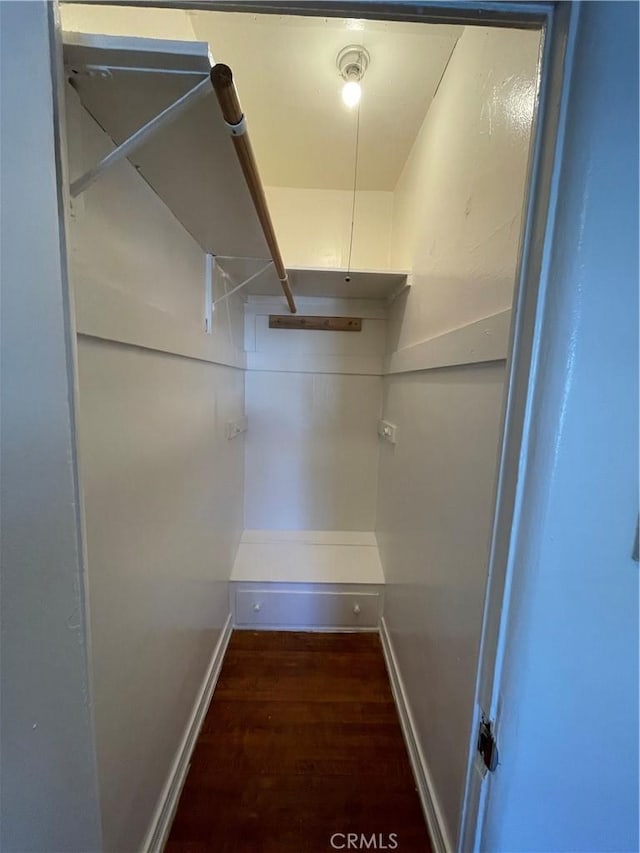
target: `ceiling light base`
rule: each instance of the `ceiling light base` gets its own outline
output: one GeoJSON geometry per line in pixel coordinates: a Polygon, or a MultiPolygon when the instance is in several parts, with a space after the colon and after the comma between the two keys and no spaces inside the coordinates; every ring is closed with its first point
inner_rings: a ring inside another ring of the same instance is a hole
{"type": "Polygon", "coordinates": [[[348,45],[339,52],[336,61],[336,65],[340,74],[345,81],[360,81],[364,75],[370,62],[370,56],[368,51],[362,45],[348,45]]]}

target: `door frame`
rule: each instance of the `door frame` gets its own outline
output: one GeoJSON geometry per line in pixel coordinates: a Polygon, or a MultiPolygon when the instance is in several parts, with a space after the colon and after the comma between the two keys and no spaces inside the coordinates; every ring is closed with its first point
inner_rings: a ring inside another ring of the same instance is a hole
{"type": "MultiPolygon", "coordinates": [[[[527,469],[528,438],[535,427],[532,394],[542,349],[541,331],[559,172],[574,45],[582,0],[530,2],[526,0],[432,0],[428,2],[401,0],[243,0],[100,0],[101,5],[152,7],[189,10],[340,17],[534,29],[541,30],[541,51],[538,69],[538,97],[528,163],[525,204],[515,285],[495,492],[493,522],[476,681],[463,804],[458,832],[457,850],[480,850],[490,776],[479,762],[476,747],[478,725],[482,714],[493,723],[495,735],[499,739],[501,673],[514,565],[527,469]]],[[[53,74],[54,99],[60,114],[56,131],[61,152],[66,157],[66,138],[63,111],[64,72],[62,66],[62,36],[57,8],[60,0],[53,0],[55,13],[50,16],[51,35],[60,57],[53,74]]],[[[58,187],[68,212],[68,188],[58,187]]],[[[77,360],[74,353],[74,382],[77,375],[77,360]]],[[[70,315],[74,311],[69,293],[70,315]]]]}
{"type": "Polygon", "coordinates": [[[522,228],[515,288],[502,429],[497,470],[493,528],[491,537],[487,579],[465,788],[458,838],[458,850],[481,850],[487,800],[492,777],[484,765],[477,750],[477,740],[481,718],[490,721],[499,752],[500,719],[502,710],[501,679],[510,609],[512,581],[515,572],[525,485],[528,479],[529,440],[536,427],[533,393],[543,346],[542,331],[558,185],[574,49],[582,0],[556,3],[545,24],[539,73],[538,107],[531,145],[525,214],[522,228]]]}

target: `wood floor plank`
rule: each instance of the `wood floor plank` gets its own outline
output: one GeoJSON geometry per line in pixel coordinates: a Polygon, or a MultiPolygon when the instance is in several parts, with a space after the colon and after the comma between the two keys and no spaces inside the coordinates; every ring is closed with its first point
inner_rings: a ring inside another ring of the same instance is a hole
{"type": "Polygon", "coordinates": [[[321,654],[308,651],[276,651],[261,653],[237,650],[230,653],[228,668],[222,673],[216,692],[220,699],[242,698],[250,694],[254,701],[304,701],[309,703],[322,702],[388,702],[392,701],[383,660],[380,652],[354,655],[330,651],[321,654]]]}
{"type": "Polygon", "coordinates": [[[367,702],[355,701],[342,703],[328,702],[313,702],[313,715],[310,711],[310,701],[286,701],[255,700],[250,702],[223,698],[216,694],[216,716],[207,716],[201,730],[201,737],[204,741],[210,733],[215,734],[222,729],[261,729],[282,726],[292,726],[313,722],[320,725],[338,723],[344,726],[383,723],[396,723],[397,717],[394,702],[367,702]]]}
{"type": "Polygon", "coordinates": [[[329,650],[344,654],[378,653],[381,649],[379,636],[375,633],[334,633],[271,631],[236,631],[232,636],[229,647],[229,651],[244,650],[264,652],[283,650],[296,652],[307,651],[323,654],[329,650]]]}
{"type": "Polygon", "coordinates": [[[214,696],[202,728],[166,849],[167,853],[245,853],[312,853],[332,850],[330,839],[333,833],[363,833],[369,849],[381,849],[383,841],[389,848],[391,832],[396,834],[397,850],[428,853],[431,849],[384,664],[379,638],[373,634],[327,634],[296,632],[242,632],[233,633],[214,696]],[[376,848],[371,846],[371,836],[376,835],[376,848]]]}

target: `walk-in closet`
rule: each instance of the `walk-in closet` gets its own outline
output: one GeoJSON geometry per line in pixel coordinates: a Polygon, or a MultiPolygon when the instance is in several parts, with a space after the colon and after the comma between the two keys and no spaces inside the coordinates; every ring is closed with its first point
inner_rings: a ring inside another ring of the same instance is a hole
{"type": "Polygon", "coordinates": [[[78,359],[79,459],[86,531],[94,713],[105,850],[140,849],[167,837],[169,818],[187,773],[185,745],[207,707],[231,630],[380,632],[397,702],[403,702],[420,761],[429,769],[440,850],[455,845],[463,807],[503,419],[511,324],[538,92],[540,29],[400,20],[87,5],[62,4],[69,195],[68,235],[78,359]]]}

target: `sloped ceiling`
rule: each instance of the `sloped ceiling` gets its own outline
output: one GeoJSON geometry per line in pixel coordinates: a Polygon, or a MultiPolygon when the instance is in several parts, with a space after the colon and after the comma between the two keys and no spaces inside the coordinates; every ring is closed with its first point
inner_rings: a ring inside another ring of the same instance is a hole
{"type": "Polygon", "coordinates": [[[353,189],[357,139],[357,189],[393,191],[462,28],[453,26],[270,15],[197,11],[189,13],[196,39],[209,42],[214,59],[232,66],[264,184],[272,186],[302,187],[328,189],[353,189]],[[362,84],[363,93],[359,111],[346,108],[341,99],[342,81],[335,65],[338,50],[351,43],[365,45],[372,59],[362,84]]]}

